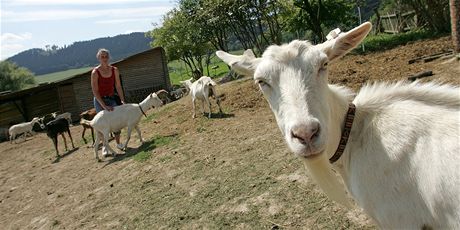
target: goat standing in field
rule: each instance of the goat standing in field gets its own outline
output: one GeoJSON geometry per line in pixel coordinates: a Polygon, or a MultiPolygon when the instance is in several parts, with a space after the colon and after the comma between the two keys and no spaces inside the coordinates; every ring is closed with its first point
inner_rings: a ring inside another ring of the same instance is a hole
{"type": "Polygon", "coordinates": [[[215,99],[217,104],[219,108],[219,113],[223,113],[220,104],[220,99],[217,94],[215,87],[217,85],[211,78],[206,76],[203,76],[195,82],[191,83],[191,79],[182,82],[190,89],[192,100],[192,105],[193,113],[192,117],[195,118],[196,116],[196,112],[195,105],[197,100],[201,101],[201,106],[203,114],[205,113],[204,106],[205,102],[208,106],[209,110],[208,118],[211,118],[212,109],[211,108],[211,104],[209,100],[209,96],[215,99]]]}
{"type": "MultiPolygon", "coordinates": [[[[95,108],[92,108],[88,110],[83,112],[80,114],[80,118],[83,119],[90,121],[92,120],[97,113],[95,108]]],[[[85,134],[86,129],[90,129],[91,131],[92,138],[93,144],[94,146],[94,131],[92,127],[91,126],[84,123],[80,122],[83,128],[82,134],[81,136],[85,144],[87,143],[87,142],[84,136],[85,134]]]]}
{"type": "Polygon", "coordinates": [[[139,104],[125,104],[115,107],[113,111],[102,110],[90,121],[81,118],[81,123],[93,127],[96,131],[96,138],[94,146],[95,157],[99,162],[100,160],[97,154],[100,140],[102,140],[104,147],[109,150],[112,155],[116,155],[116,152],[112,149],[108,143],[110,132],[116,132],[126,127],[127,127],[127,138],[123,148],[126,148],[130,139],[133,127],[137,132],[140,141],[143,142],[138,124],[142,116],[146,116],[145,112],[146,112],[151,108],[163,106],[163,103],[159,97],[154,93],[152,93],[139,104]]]}
{"type": "Polygon", "coordinates": [[[73,149],[75,149],[75,148],[72,137],[70,132],[68,120],[64,118],[57,118],[53,120],[47,123],[46,123],[45,127],[47,134],[47,135],[53,142],[55,148],[56,154],[58,158],[60,157],[58,147],[58,135],[61,135],[64,141],[65,149],[67,152],[68,150],[66,139],[64,133],[67,132],[70,138],[73,149]]]}
{"type": "Polygon", "coordinates": [[[39,123],[40,125],[40,118],[36,117],[29,122],[26,122],[14,125],[9,128],[9,135],[10,143],[12,143],[12,142],[18,135],[23,134],[24,138],[24,142],[26,139],[26,135],[29,134],[33,135],[33,131],[32,130],[35,123],[39,123]]]}
{"type": "Polygon", "coordinates": [[[346,206],[350,206],[347,189],[358,205],[383,229],[460,229],[460,131],[460,88],[451,86],[428,83],[378,83],[365,85],[353,100],[352,90],[327,83],[328,63],[336,60],[357,46],[365,37],[371,29],[371,23],[365,23],[350,31],[340,34],[335,38],[314,46],[304,41],[296,41],[280,46],[271,46],[266,50],[261,58],[256,58],[250,49],[241,56],[231,55],[218,50],[217,55],[237,71],[246,75],[253,76],[270,105],[280,129],[290,149],[304,161],[312,176],[329,197],[346,206]],[[343,180],[339,179],[334,172],[338,172],[343,180]]]}

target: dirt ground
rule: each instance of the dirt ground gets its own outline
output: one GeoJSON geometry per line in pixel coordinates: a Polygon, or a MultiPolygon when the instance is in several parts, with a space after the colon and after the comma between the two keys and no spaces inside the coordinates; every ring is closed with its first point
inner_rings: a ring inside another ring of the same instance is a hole
{"type": "MultiPolygon", "coordinates": [[[[222,103],[225,115],[220,117],[216,113],[211,120],[204,117],[192,119],[190,95],[159,109],[149,111],[141,123],[141,131],[146,142],[142,146],[134,133],[126,153],[99,163],[94,158],[93,149],[83,143],[80,136],[82,127],[74,125],[71,130],[76,148],[57,160],[51,142],[44,133],[40,133],[18,144],[0,143],[0,222],[3,229],[375,229],[374,225],[358,210],[345,210],[328,199],[311,181],[301,162],[288,150],[281,136],[270,109],[251,79],[243,79],[218,86],[219,93],[225,93],[227,99],[222,103]]],[[[424,79],[444,81],[460,85],[460,63],[441,60],[426,63],[420,62],[408,65],[408,59],[445,51],[451,48],[451,41],[446,37],[413,43],[391,50],[364,55],[348,55],[331,66],[330,79],[331,83],[344,84],[356,90],[366,82],[405,79],[409,76],[425,70],[433,70],[434,76],[424,79]]]]}

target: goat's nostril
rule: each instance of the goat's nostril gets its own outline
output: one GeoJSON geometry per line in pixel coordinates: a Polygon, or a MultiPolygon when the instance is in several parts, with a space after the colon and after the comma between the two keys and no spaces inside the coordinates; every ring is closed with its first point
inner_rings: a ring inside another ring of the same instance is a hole
{"type": "Polygon", "coordinates": [[[300,143],[306,145],[318,138],[319,134],[319,124],[317,123],[313,123],[309,125],[298,125],[294,126],[291,130],[291,136],[293,139],[297,139],[300,143]]]}

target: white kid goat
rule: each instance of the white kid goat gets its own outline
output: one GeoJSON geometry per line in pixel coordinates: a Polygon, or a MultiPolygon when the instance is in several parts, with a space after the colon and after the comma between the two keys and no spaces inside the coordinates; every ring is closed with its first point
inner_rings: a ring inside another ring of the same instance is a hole
{"type": "Polygon", "coordinates": [[[9,128],[10,142],[11,143],[18,135],[23,134],[24,138],[25,141],[26,139],[27,134],[33,134],[32,131],[33,127],[35,123],[39,123],[42,128],[45,127],[41,124],[40,123],[40,118],[36,117],[29,122],[26,122],[14,125],[9,128]]]}
{"type": "Polygon", "coordinates": [[[304,161],[312,176],[329,197],[346,206],[350,206],[347,189],[358,205],[383,229],[460,229],[460,88],[452,86],[429,83],[378,83],[365,85],[353,100],[352,91],[344,87],[328,84],[328,63],[337,59],[356,47],[365,37],[371,29],[371,23],[365,23],[350,31],[340,34],[335,38],[315,46],[305,41],[296,41],[280,46],[271,46],[266,50],[261,58],[256,58],[250,49],[241,56],[231,55],[221,51],[216,52],[218,56],[240,73],[253,76],[270,105],[280,129],[290,149],[304,161]],[[343,180],[337,177],[334,172],[338,172],[343,180]]]}
{"type": "Polygon", "coordinates": [[[116,132],[126,127],[127,127],[127,138],[122,148],[126,148],[130,139],[133,127],[137,132],[140,141],[143,142],[138,124],[142,116],[146,116],[145,112],[151,108],[163,106],[163,103],[156,93],[152,93],[139,104],[125,104],[114,107],[113,111],[102,110],[90,121],[81,118],[81,123],[92,126],[97,133],[94,147],[95,157],[99,162],[100,160],[97,154],[100,140],[103,140],[103,145],[111,154],[115,155],[116,153],[110,146],[108,143],[110,132],[116,132]]]}
{"type": "Polygon", "coordinates": [[[181,82],[190,90],[192,98],[192,105],[193,113],[192,117],[194,118],[196,117],[195,104],[197,99],[202,102],[201,106],[203,114],[204,112],[204,106],[205,102],[208,106],[209,110],[208,118],[211,118],[212,109],[211,108],[211,104],[208,97],[213,97],[216,101],[219,108],[219,112],[222,113],[222,110],[220,104],[220,99],[217,94],[215,87],[217,84],[211,78],[206,76],[203,76],[196,81],[192,83],[191,80],[192,79],[181,82]]]}

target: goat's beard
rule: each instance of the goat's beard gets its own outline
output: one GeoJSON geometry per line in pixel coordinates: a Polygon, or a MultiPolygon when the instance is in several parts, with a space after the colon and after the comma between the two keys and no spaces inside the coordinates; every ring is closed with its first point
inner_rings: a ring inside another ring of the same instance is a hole
{"type": "Polygon", "coordinates": [[[340,204],[350,209],[352,206],[351,202],[344,185],[332,169],[331,165],[328,160],[326,154],[323,153],[311,159],[301,158],[305,165],[309,169],[310,174],[319,186],[326,194],[330,198],[340,204]]]}

